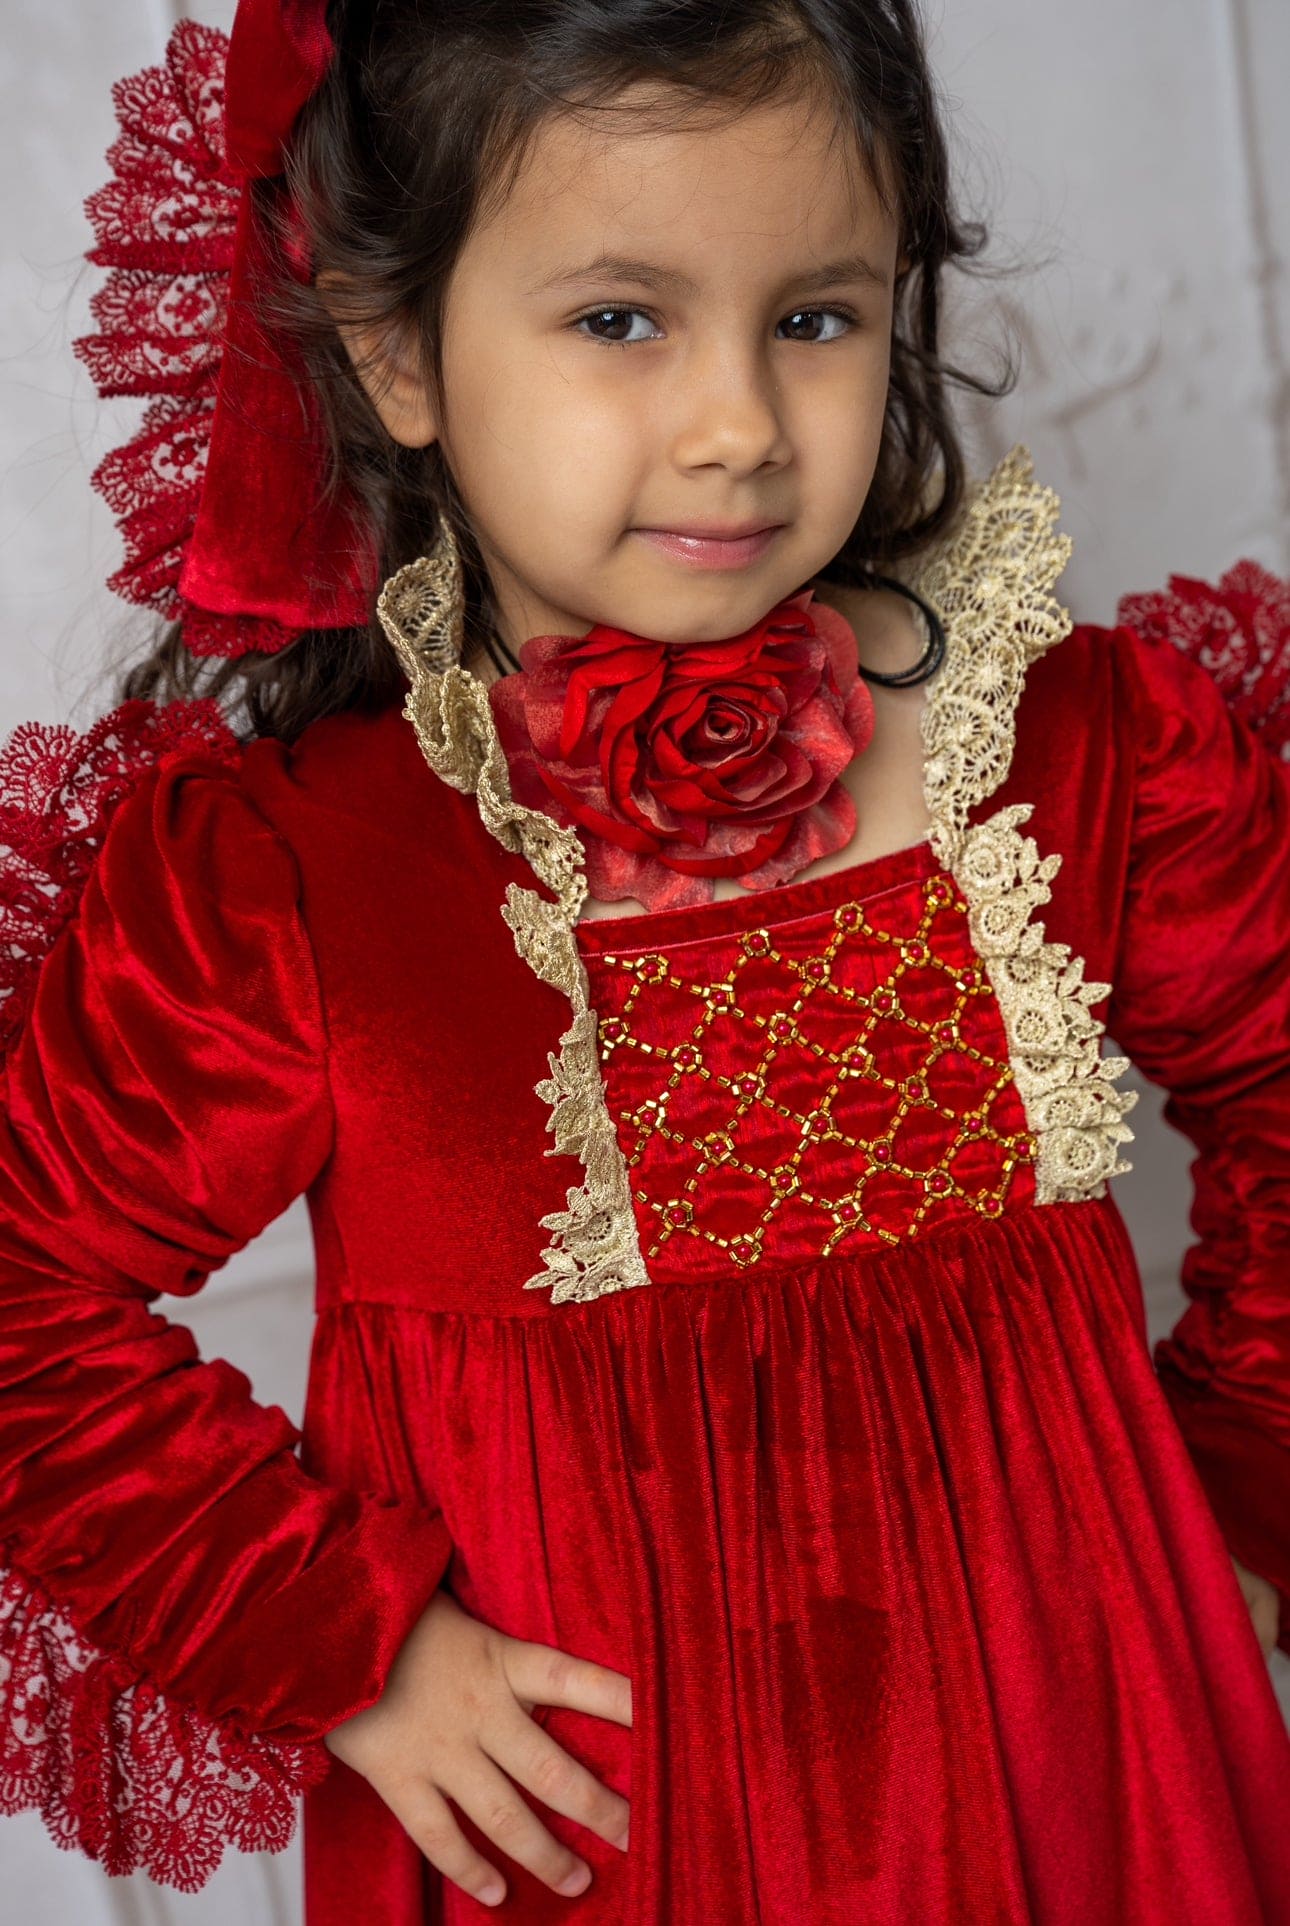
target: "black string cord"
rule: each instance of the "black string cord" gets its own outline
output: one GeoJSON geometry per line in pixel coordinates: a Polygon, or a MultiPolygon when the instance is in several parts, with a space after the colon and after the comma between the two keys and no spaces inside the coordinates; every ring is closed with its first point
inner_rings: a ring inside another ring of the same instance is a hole
{"type": "Polygon", "coordinates": [[[924,616],[928,630],[927,645],[918,660],[906,669],[889,673],[868,669],[861,663],[859,672],[866,681],[887,687],[904,688],[916,686],[930,679],[944,662],[947,644],[944,626],[936,610],[914,590],[895,578],[877,574],[869,574],[865,586],[884,586],[896,591],[919,608],[924,616]]]}

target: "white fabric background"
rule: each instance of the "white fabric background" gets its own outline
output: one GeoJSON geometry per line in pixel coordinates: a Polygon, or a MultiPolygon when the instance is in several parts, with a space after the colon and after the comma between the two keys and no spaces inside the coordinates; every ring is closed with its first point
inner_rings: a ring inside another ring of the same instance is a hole
{"type": "MultiPolygon", "coordinates": [[[[1290,130],[1283,99],[1290,68],[1290,8],[1271,0],[923,0],[969,199],[992,218],[997,250],[1041,264],[960,306],[957,347],[967,353],[1004,312],[1025,345],[1020,393],[1000,406],[968,409],[978,467],[1021,438],[1031,444],[1039,477],[1057,488],[1076,551],[1061,591],[1077,618],[1110,622],[1121,593],[1163,584],[1171,570],[1213,578],[1244,554],[1290,574],[1290,130]]],[[[0,43],[0,177],[4,185],[0,271],[0,735],[26,717],[87,724],[109,699],[89,678],[131,626],[131,612],[102,588],[121,551],[110,514],[87,484],[91,468],[138,420],[138,403],[100,404],[69,343],[90,327],[86,298],[102,277],[80,258],[91,237],[80,203],[105,177],[104,153],[114,133],[109,83],[159,57],[179,7],[157,0],[12,7],[0,43]]],[[[28,1926],[180,1926],[180,1922],[289,1926],[300,1918],[298,1841],[281,1856],[232,1854],[200,1895],[177,1895],[138,1877],[108,1880],[93,1863],[53,1849],[35,1815],[0,1820],[4,1915],[28,1926]]],[[[311,1323],[311,1252],[300,1204],[212,1281],[196,1304],[170,1307],[194,1326],[206,1355],[227,1354],[251,1374],[258,1395],[301,1417],[311,1323]]],[[[1135,1172],[1115,1186],[1141,1254],[1153,1337],[1178,1316],[1177,1261],[1186,1241],[1187,1145],[1160,1124],[1154,1092],[1133,1112],[1135,1172]]],[[[208,0],[187,10],[227,27],[232,0],[208,0]]],[[[1290,1712],[1290,1664],[1278,1653],[1273,1670],[1290,1712]]]]}

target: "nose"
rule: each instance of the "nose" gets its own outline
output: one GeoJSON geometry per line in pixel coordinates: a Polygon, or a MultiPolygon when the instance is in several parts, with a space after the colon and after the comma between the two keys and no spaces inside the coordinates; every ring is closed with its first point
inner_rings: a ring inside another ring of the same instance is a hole
{"type": "Polygon", "coordinates": [[[763,347],[733,342],[729,335],[712,334],[705,343],[697,343],[672,387],[673,457],[679,468],[716,464],[738,471],[754,471],[769,461],[780,466],[790,455],[779,380],[763,347]]]}

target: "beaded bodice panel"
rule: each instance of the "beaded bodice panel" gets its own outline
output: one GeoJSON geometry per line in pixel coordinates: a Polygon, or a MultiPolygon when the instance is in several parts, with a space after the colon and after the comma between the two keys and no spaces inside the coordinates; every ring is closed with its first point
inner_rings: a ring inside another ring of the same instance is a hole
{"type": "Polygon", "coordinates": [[[815,888],[810,910],[768,914],[771,905],[704,906],[705,934],[646,945],[642,939],[655,918],[584,922],[577,933],[599,1021],[598,1045],[607,1101],[628,1173],[642,1253],[652,1282],[698,1282],[899,1243],[956,1221],[989,1218],[1033,1203],[1035,1149],[1011,1067],[1000,1006],[971,941],[965,899],[923,846],[905,866],[905,878],[872,894],[855,894],[865,871],[837,871],[815,888]]]}

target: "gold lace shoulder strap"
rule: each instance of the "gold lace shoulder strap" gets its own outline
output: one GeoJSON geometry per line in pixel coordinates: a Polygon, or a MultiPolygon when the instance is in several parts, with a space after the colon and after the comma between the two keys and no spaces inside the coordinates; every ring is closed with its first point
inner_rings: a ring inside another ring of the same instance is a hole
{"type": "Polygon", "coordinates": [[[1001,1006],[1014,1076],[1036,1144],[1036,1194],[1039,1204],[1102,1196],[1108,1178],[1131,1169],[1118,1152],[1133,1134],[1124,1121],[1138,1094],[1114,1088],[1130,1066],[1126,1058],[1101,1056],[1104,1028],[1090,1008],[1110,995],[1111,984],[1083,981],[1083,962],[1067,945],[1048,941],[1035,911],[1049,901],[1062,856],[1041,854],[1034,839],[1021,833],[1034,805],[1016,803],[973,825],[968,814],[1002,786],[1015,752],[1016,714],[1028,666],[1070,634],[1071,616],[1050,592],[1071,556],[1072,541],[1056,527],[1061,504],[1054,490],[1035,482],[1029,450],[1018,444],[973,491],[954,529],[912,582],[941,615],[947,631],[947,657],[929,692],[923,715],[924,783],[934,850],[963,893],[973,941],[1001,1006]]]}
{"type": "Polygon", "coordinates": [[[1029,665],[1069,634],[1072,617],[1050,592],[1071,558],[1072,540],[1056,527],[1061,504],[1054,490],[1035,482],[1030,451],[1018,444],[985,479],[972,486],[965,509],[948,537],[921,567],[911,584],[938,610],[947,630],[947,658],[930,688],[923,715],[924,785],[937,855],[950,867],[963,841],[969,811],[996,790],[1008,775],[1015,747],[1015,715],[1029,665]]]}

